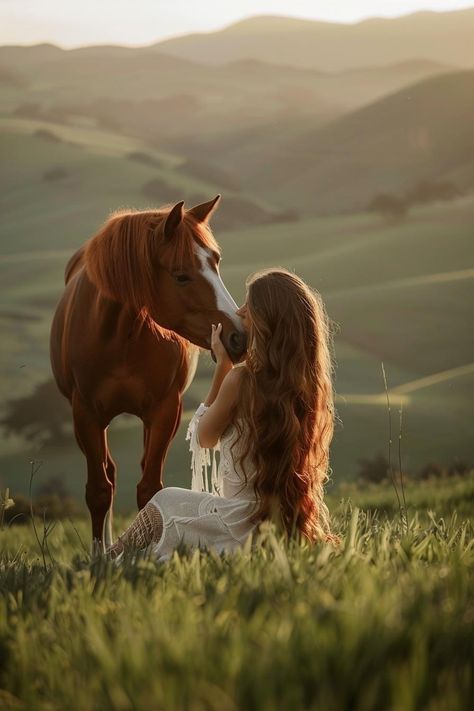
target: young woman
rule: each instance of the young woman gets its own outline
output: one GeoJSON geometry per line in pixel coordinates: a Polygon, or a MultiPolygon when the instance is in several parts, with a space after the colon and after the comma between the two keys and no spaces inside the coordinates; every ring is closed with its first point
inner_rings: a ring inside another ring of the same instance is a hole
{"type": "Polygon", "coordinates": [[[258,272],[247,280],[247,301],[238,311],[248,334],[248,346],[245,363],[233,366],[220,339],[221,325],[213,326],[211,344],[216,360],[214,378],[207,398],[199,407],[190,423],[187,437],[191,442],[193,476],[191,490],[167,486],[153,496],[131,525],[108,551],[114,558],[125,550],[149,547],[159,560],[167,559],[180,542],[190,546],[212,547],[219,551],[236,549],[266,519],[273,520],[280,531],[305,538],[312,543],[319,541],[339,543],[339,537],[331,532],[329,513],[323,498],[329,467],[329,449],[334,429],[334,414],[329,322],[321,297],[294,274],[283,269],[269,269],[258,272]],[[211,477],[212,489],[208,486],[207,467],[210,463],[209,447],[220,449],[219,467],[215,467],[215,450],[211,477]]]}

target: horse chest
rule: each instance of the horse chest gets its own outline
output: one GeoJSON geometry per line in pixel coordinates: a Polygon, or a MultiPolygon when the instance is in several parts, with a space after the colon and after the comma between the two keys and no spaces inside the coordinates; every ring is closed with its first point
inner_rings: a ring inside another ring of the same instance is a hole
{"type": "Polygon", "coordinates": [[[139,416],[161,401],[165,397],[167,389],[162,381],[158,382],[151,380],[147,381],[142,375],[117,371],[102,379],[96,390],[94,397],[98,409],[105,415],[112,417],[123,412],[127,412],[139,416]]]}

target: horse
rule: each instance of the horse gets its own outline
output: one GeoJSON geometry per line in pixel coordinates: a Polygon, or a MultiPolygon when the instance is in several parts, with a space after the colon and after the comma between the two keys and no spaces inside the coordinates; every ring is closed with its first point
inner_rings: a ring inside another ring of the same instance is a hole
{"type": "Polygon", "coordinates": [[[87,461],[86,501],[92,522],[92,549],[99,552],[112,543],[112,513],[116,482],[116,466],[108,447],[107,428],[112,419],[122,413],[129,413],[143,420],[144,448],[141,464],[142,475],[137,487],[137,505],[140,510],[157,491],[163,488],[162,471],[168,448],[179,426],[182,412],[182,396],[194,377],[200,350],[210,350],[211,324],[221,322],[223,343],[233,363],[240,360],[246,348],[245,332],[234,301],[219,275],[220,250],[208,223],[220,200],[218,194],[214,199],[186,210],[183,201],[154,210],[124,210],[113,213],[98,232],[71,257],[65,269],[65,289],[53,317],[50,338],[51,366],[58,388],[71,404],[75,437],[87,461]]]}

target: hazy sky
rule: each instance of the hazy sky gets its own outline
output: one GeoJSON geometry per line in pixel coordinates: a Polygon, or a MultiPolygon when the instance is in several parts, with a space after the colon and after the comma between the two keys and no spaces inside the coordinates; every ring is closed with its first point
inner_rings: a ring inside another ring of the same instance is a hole
{"type": "Polygon", "coordinates": [[[247,16],[261,14],[278,14],[341,22],[352,22],[371,16],[395,16],[423,9],[442,10],[453,10],[474,5],[474,0],[234,0],[72,0],[0,0],[0,44],[27,44],[49,41],[67,47],[99,43],[136,44],[148,44],[166,37],[197,31],[212,31],[247,16]]]}

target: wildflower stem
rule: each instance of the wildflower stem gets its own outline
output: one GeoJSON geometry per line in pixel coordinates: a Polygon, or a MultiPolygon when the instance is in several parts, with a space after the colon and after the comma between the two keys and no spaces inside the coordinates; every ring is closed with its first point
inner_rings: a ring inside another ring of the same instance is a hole
{"type": "Polygon", "coordinates": [[[46,560],[44,546],[40,540],[37,529],[34,516],[33,502],[32,495],[32,485],[34,477],[41,467],[43,463],[42,461],[37,461],[33,460],[29,463],[31,464],[30,477],[29,487],[30,509],[30,515],[34,531],[35,536],[42,555],[43,561],[43,565],[45,572],[47,569],[46,560]]]}
{"type": "Polygon", "coordinates": [[[398,452],[399,470],[402,493],[403,502],[405,518],[406,532],[407,534],[409,529],[408,512],[405,495],[404,480],[402,466],[401,448],[402,432],[402,420],[403,406],[400,402],[399,417],[399,429],[398,448],[398,452]]]}
{"type": "Polygon", "coordinates": [[[392,469],[391,462],[392,429],[391,420],[391,410],[390,401],[384,365],[383,360],[381,364],[385,390],[387,402],[388,414],[389,439],[388,446],[388,469],[389,473],[396,495],[398,503],[401,521],[403,527],[403,516],[402,507],[398,491],[392,469]]]}

